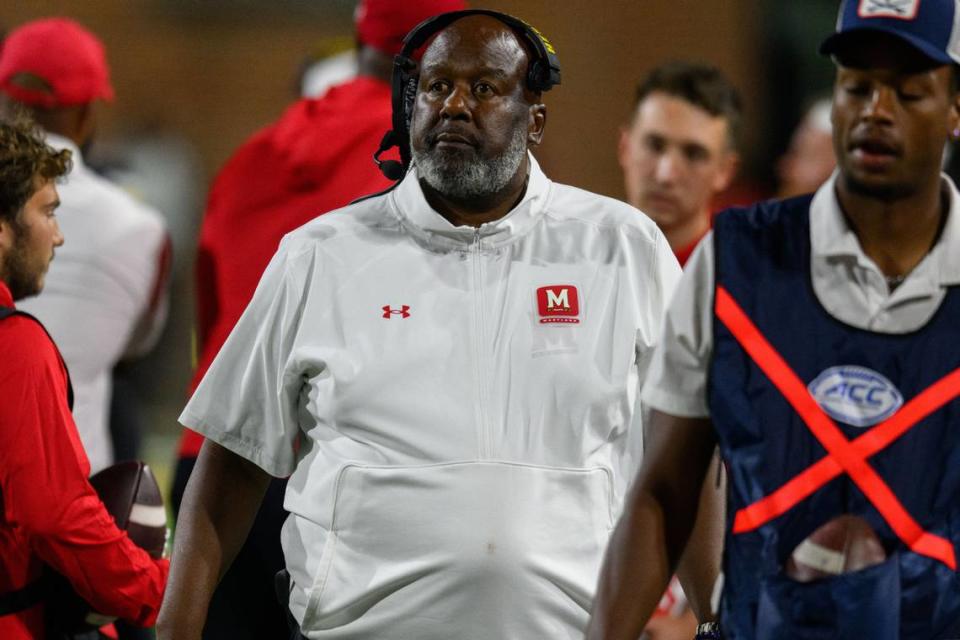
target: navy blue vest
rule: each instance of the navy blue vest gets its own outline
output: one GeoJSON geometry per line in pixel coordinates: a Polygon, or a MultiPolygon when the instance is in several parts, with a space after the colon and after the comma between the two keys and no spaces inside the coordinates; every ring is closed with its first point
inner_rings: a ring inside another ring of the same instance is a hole
{"type": "MultiPolygon", "coordinates": [[[[720,616],[726,639],[783,638],[943,638],[960,636],[960,576],[943,563],[909,550],[850,477],[842,473],[783,514],[749,532],[733,534],[735,513],[769,494],[828,454],[791,406],[723,324],[715,316],[713,361],[710,369],[709,408],[729,475],[727,526],[723,565],[725,580],[720,616]],[[889,555],[885,564],[804,585],[790,580],[781,569],[796,546],[822,524],[845,512],[860,515],[875,528],[889,555]]],[[[832,367],[847,365],[866,368],[890,380],[906,402],[960,366],[960,290],[952,288],[931,320],[922,329],[903,335],[880,334],[851,327],[829,315],[818,301],[811,286],[809,212],[811,197],[765,203],[719,215],[715,221],[716,283],[727,291],[806,386],[832,367]]],[[[892,490],[905,509],[925,531],[947,539],[956,551],[960,537],[960,400],[953,399],[866,461],[892,490]]],[[[849,441],[870,430],[833,418],[849,441]]]]}

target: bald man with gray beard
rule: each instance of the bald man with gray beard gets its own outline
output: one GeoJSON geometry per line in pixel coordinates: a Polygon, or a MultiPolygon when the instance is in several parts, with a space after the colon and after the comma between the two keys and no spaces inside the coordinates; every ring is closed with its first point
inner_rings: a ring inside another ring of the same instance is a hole
{"type": "Polygon", "coordinates": [[[416,92],[410,111],[406,175],[391,191],[325,215],[287,236],[267,270],[251,303],[180,417],[182,423],[207,437],[181,510],[171,581],[158,628],[162,639],[198,639],[211,591],[239,547],[271,476],[290,476],[284,505],[290,510],[282,538],[291,584],[289,608],[304,638],[581,639],[587,621],[604,546],[642,452],[642,418],[637,395],[679,268],[656,224],[626,204],[549,181],[530,152],[543,138],[547,112],[541,93],[554,83],[537,74],[553,47],[533,29],[501,13],[470,11],[446,14],[428,27],[436,34],[412,74],[416,92]]]}

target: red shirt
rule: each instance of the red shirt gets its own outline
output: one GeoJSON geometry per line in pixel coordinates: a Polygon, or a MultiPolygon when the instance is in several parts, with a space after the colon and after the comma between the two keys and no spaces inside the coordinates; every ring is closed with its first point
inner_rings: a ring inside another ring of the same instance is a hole
{"type": "MultiPolygon", "coordinates": [[[[0,519],[0,594],[10,593],[39,579],[44,562],[68,578],[76,591],[100,612],[124,618],[142,626],[153,625],[159,608],[168,571],[168,560],[154,561],[118,528],[87,480],[90,468],[67,404],[67,374],[56,348],[41,326],[29,318],[16,315],[0,321],[0,519]]],[[[42,605],[18,613],[0,617],[0,638],[7,640],[44,638],[42,605]]],[[[13,307],[12,294],[6,285],[0,281],[0,306],[13,307]]]]}
{"type": "Polygon", "coordinates": [[[691,243],[674,251],[677,260],[682,268],[688,260],[699,243],[707,233],[704,233],[698,237],[691,243]]]}
{"type": "MultiPolygon", "coordinates": [[[[391,90],[389,84],[369,77],[361,77],[334,87],[318,99],[302,99],[290,106],[278,121],[255,134],[237,150],[217,176],[210,192],[200,235],[196,272],[199,357],[191,389],[195,388],[246,307],[267,264],[276,251],[283,236],[321,214],[346,205],[354,199],[386,189],[392,183],[383,176],[371,158],[385,132],[391,128],[391,90]]],[[[180,450],[181,457],[197,457],[203,438],[190,430],[185,430],[180,450]]]]}

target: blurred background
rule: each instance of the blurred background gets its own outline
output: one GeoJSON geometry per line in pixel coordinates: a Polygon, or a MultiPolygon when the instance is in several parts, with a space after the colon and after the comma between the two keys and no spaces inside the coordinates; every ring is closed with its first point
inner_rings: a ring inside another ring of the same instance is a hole
{"type": "MultiPolygon", "coordinates": [[[[137,395],[147,428],[143,451],[166,489],[179,431],[176,418],[183,405],[192,368],[194,306],[192,278],[196,239],[209,181],[234,149],[252,133],[275,119],[315,76],[303,74],[311,63],[352,49],[354,0],[18,0],[0,5],[0,32],[42,16],[74,17],[105,42],[117,97],[112,104],[98,105],[101,129],[87,159],[93,167],[166,214],[174,245],[171,314],[159,347],[124,373],[129,385],[117,391],[137,395]]],[[[549,177],[620,199],[625,195],[616,153],[620,126],[630,118],[637,81],[652,67],[669,59],[704,61],[720,67],[743,93],[746,122],[741,173],[725,201],[751,200],[774,193],[776,160],[788,146],[791,132],[811,102],[829,92],[834,68],[816,53],[819,41],[831,31],[839,0],[603,0],[561,3],[544,0],[495,0],[471,3],[473,7],[495,9],[522,17],[543,32],[556,47],[563,69],[563,84],[545,97],[549,112],[546,140],[537,154],[549,177]]]]}

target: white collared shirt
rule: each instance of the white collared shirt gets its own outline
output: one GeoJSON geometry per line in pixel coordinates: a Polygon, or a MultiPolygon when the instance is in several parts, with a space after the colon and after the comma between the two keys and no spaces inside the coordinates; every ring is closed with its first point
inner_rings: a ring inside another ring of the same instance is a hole
{"type": "MultiPolygon", "coordinates": [[[[817,299],[832,316],[852,326],[879,333],[899,334],[913,331],[923,326],[934,314],[946,294],[946,287],[960,284],[960,199],[955,185],[945,174],[942,179],[949,193],[949,210],[943,233],[933,248],[891,294],[882,271],[863,251],[854,232],[847,223],[836,196],[834,175],[816,193],[810,205],[811,277],[817,299]]],[[[683,417],[709,417],[707,398],[707,375],[713,346],[712,325],[713,318],[714,262],[713,233],[706,236],[689,260],[668,312],[660,344],[656,350],[642,395],[645,405],[666,413],[683,417]]]]}
{"type": "Polygon", "coordinates": [[[413,169],[394,191],[320,217],[287,236],[264,275],[251,302],[180,417],[180,421],[277,476],[291,474],[285,499],[289,516],[282,537],[287,565],[294,581],[290,607],[308,638],[522,639],[583,637],[604,548],[642,451],[639,389],[679,268],[662,234],[650,220],[624,203],[548,181],[530,155],[531,168],[526,196],[505,218],[476,227],[455,227],[428,206],[413,169]]]}
{"type": "Polygon", "coordinates": [[[86,167],[80,149],[69,139],[48,132],[46,142],[55,148],[71,150],[73,169],[57,186],[61,205],[55,212],[65,243],[56,250],[41,293],[18,303],[19,308],[36,316],[46,326],[65,359],[74,389],[74,418],[93,473],[114,462],[109,427],[113,367],[125,356],[140,356],[154,344],[166,319],[167,302],[164,261],[169,259],[167,226],[161,214],[86,167]]]}

